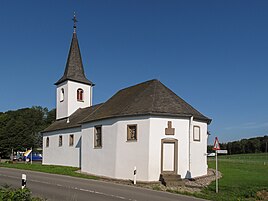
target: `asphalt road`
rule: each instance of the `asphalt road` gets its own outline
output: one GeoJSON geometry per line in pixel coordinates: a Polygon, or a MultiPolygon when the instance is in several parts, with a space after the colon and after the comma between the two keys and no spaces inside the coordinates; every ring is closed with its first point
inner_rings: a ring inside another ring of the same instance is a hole
{"type": "Polygon", "coordinates": [[[0,185],[8,184],[14,187],[21,187],[21,175],[26,173],[27,177],[27,187],[31,190],[34,195],[39,196],[45,198],[50,201],[54,200],[59,201],[201,201],[203,200],[186,196],[151,190],[146,189],[132,186],[123,185],[100,181],[77,178],[66,176],[43,173],[30,171],[13,169],[5,168],[0,168],[0,185]]]}

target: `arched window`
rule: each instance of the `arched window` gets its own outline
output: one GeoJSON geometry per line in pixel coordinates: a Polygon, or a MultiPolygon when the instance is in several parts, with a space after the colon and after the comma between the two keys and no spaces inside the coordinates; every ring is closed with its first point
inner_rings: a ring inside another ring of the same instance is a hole
{"type": "Polygon", "coordinates": [[[77,101],[83,101],[83,91],[80,87],[77,91],[77,101]]]}
{"type": "Polygon", "coordinates": [[[61,88],[60,95],[60,102],[63,102],[64,100],[64,90],[65,89],[61,88]]]}

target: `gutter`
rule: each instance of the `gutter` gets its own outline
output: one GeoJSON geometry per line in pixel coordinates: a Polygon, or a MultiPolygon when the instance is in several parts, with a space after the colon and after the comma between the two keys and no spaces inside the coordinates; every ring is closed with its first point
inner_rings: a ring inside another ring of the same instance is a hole
{"type": "Polygon", "coordinates": [[[193,121],[193,116],[191,116],[189,120],[189,147],[188,145],[189,149],[188,151],[189,153],[189,160],[188,169],[189,175],[191,178],[191,173],[190,175],[191,171],[191,139],[192,129],[193,125],[192,127],[193,121]]]}

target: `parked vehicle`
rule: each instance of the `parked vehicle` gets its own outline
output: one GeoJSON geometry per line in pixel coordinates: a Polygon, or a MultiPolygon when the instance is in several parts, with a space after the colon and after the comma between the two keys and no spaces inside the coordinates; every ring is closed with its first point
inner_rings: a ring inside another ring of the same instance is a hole
{"type": "Polygon", "coordinates": [[[32,161],[30,160],[35,161],[42,161],[42,155],[41,153],[33,152],[31,151],[33,150],[29,150],[25,152],[24,155],[23,160],[26,161],[32,161]]]}
{"type": "Polygon", "coordinates": [[[215,157],[216,154],[214,153],[208,153],[207,156],[210,157],[215,157]]]}
{"type": "Polygon", "coordinates": [[[16,151],[13,157],[13,161],[22,161],[24,157],[24,153],[26,152],[17,151],[17,153],[16,151]]]}

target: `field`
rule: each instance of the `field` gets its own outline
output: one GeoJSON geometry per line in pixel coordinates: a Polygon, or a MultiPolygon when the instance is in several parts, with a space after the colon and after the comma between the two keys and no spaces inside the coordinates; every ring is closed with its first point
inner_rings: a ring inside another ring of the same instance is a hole
{"type": "MultiPolygon", "coordinates": [[[[219,181],[219,192],[217,195],[215,192],[215,181],[207,188],[202,191],[202,194],[196,195],[197,197],[201,197],[212,200],[227,201],[236,200],[234,201],[247,200],[268,200],[268,155],[264,153],[260,154],[226,155],[219,156],[219,164],[218,162],[219,171],[224,175],[219,181]]],[[[213,158],[209,158],[208,164],[210,168],[215,168],[215,157],[211,157],[213,158]]]]}

